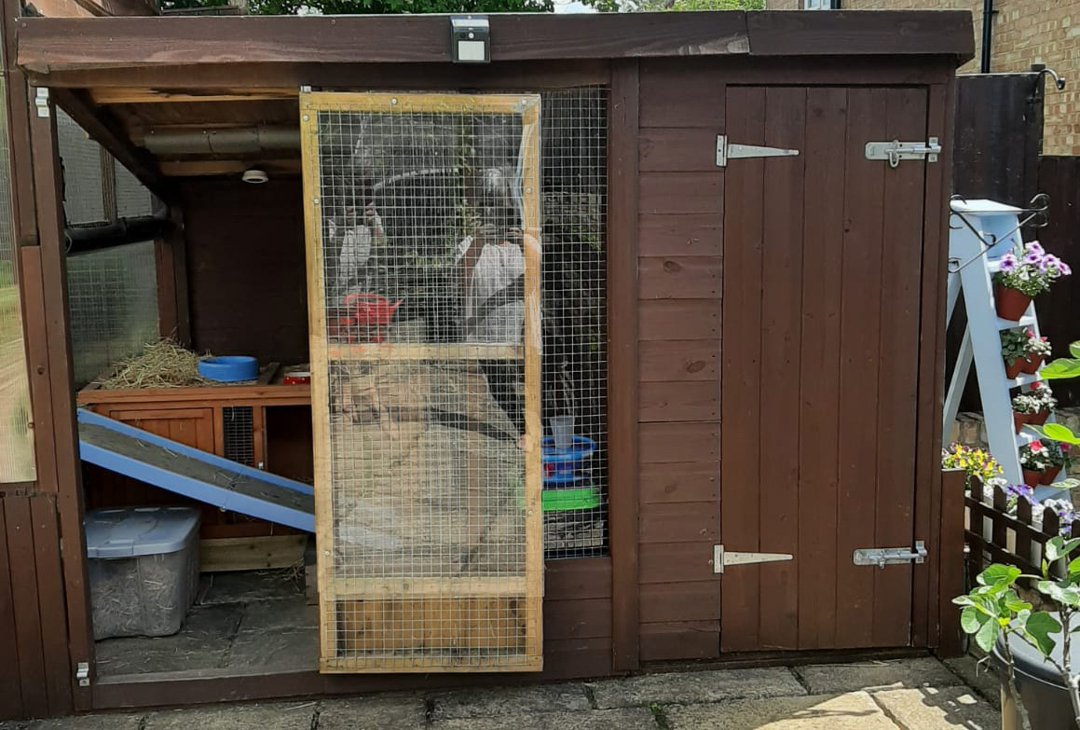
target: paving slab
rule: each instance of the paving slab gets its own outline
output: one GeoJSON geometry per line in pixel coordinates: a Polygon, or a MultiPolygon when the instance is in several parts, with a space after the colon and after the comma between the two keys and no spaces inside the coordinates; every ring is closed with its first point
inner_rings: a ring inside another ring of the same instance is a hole
{"type": "Polygon", "coordinates": [[[806,691],[789,670],[782,668],[758,668],[654,674],[615,680],[607,680],[588,684],[593,694],[598,708],[645,706],[652,704],[691,704],[753,698],[806,695],[806,691]]]}
{"type": "Polygon", "coordinates": [[[1000,713],[967,686],[957,687],[887,690],[873,693],[874,699],[883,707],[887,714],[903,727],[921,730],[947,730],[955,728],[966,728],[972,730],[996,730],[1001,726],[1000,713]]]}
{"type": "Polygon", "coordinates": [[[585,711],[591,708],[583,683],[562,684],[466,690],[435,695],[431,698],[434,704],[433,718],[437,719],[486,717],[522,713],[536,713],[566,711],[585,711]]]}
{"type": "Polygon", "coordinates": [[[980,662],[978,657],[967,655],[957,658],[944,660],[946,665],[966,683],[978,692],[980,696],[996,709],[1000,709],[1000,684],[998,676],[989,661],[980,662]]]}
{"type": "Polygon", "coordinates": [[[658,726],[650,709],[643,708],[623,708],[570,713],[563,712],[545,713],[527,713],[489,718],[458,718],[435,722],[430,727],[442,730],[642,730],[657,730],[658,726]]]}
{"type": "MultiPolygon", "coordinates": [[[[139,730],[144,714],[99,714],[97,715],[86,715],[35,721],[14,726],[28,730],[139,730]]],[[[0,727],[8,727],[0,724],[0,727]]]]}
{"type": "Polygon", "coordinates": [[[866,692],[853,692],[835,696],[822,696],[784,697],[709,704],[663,706],[661,711],[670,730],[826,730],[896,730],[896,726],[866,692]]]}
{"type": "Polygon", "coordinates": [[[802,666],[794,668],[812,694],[838,694],[866,689],[888,689],[917,688],[927,686],[947,687],[962,684],[962,680],[936,659],[928,657],[921,658],[837,664],[802,666]]]}
{"type": "Polygon", "coordinates": [[[375,696],[323,701],[319,706],[318,730],[407,730],[424,727],[426,722],[426,707],[423,698],[416,696],[375,696]]]}
{"type": "Polygon", "coordinates": [[[287,599],[250,601],[245,604],[241,625],[241,629],[266,630],[284,629],[291,630],[306,628],[318,628],[319,607],[315,605],[308,605],[304,596],[298,595],[287,599]]]}
{"type": "Polygon", "coordinates": [[[95,670],[102,676],[217,668],[223,666],[229,643],[241,620],[242,607],[237,604],[208,606],[195,606],[188,613],[179,634],[162,637],[127,637],[107,639],[97,642],[95,648],[95,670]]]}
{"type": "Polygon", "coordinates": [[[317,706],[316,702],[298,703],[246,704],[220,705],[202,708],[156,712],[147,715],[144,730],[312,730],[317,706]]]}
{"type": "Polygon", "coordinates": [[[258,669],[265,672],[276,671],[314,671],[318,669],[319,638],[317,629],[312,628],[295,631],[270,630],[266,631],[250,630],[241,630],[233,641],[228,654],[227,668],[258,669]]]}

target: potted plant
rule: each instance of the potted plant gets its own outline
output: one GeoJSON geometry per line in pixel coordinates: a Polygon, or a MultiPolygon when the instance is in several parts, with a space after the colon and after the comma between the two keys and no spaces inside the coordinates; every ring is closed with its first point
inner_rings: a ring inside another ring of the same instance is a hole
{"type": "Polygon", "coordinates": [[[1022,372],[1027,364],[1026,358],[1029,339],[1028,334],[1030,330],[1013,328],[1000,332],[1001,348],[1001,353],[1005,363],[1006,377],[1013,380],[1022,372]]]}
{"type": "Polygon", "coordinates": [[[1027,393],[1022,393],[1012,398],[1012,405],[1014,424],[1015,429],[1018,434],[1022,432],[1023,428],[1026,424],[1032,423],[1031,418],[1039,414],[1042,407],[1042,401],[1037,397],[1027,393]]]}
{"type": "Polygon", "coordinates": [[[958,443],[953,443],[949,448],[942,451],[942,466],[946,469],[961,469],[965,471],[965,488],[970,491],[974,484],[988,484],[1003,473],[1003,469],[986,449],[968,447],[958,443]]]}
{"type": "Polygon", "coordinates": [[[1024,575],[1020,568],[994,563],[976,577],[976,586],[968,593],[952,600],[961,607],[961,627],[985,653],[990,654],[999,667],[1002,687],[1002,727],[1032,730],[1057,730],[1080,727],[1080,678],[1073,671],[1072,638],[1080,629],[1080,559],[1070,561],[1070,553],[1080,546],[1080,539],[1066,540],[1058,535],[1046,542],[1040,574],[1024,575]],[[1024,579],[1034,582],[1036,589],[1056,611],[1035,610],[1032,603],[1021,598],[1017,582],[1024,579]]]}
{"type": "Polygon", "coordinates": [[[1022,372],[1029,374],[1036,374],[1046,358],[1050,356],[1052,349],[1051,345],[1046,337],[1036,337],[1033,331],[1026,330],[1026,341],[1024,346],[1025,358],[1022,367],[1022,372]]]}
{"type": "Polygon", "coordinates": [[[1037,407],[1033,415],[1029,418],[1027,422],[1033,425],[1041,425],[1045,424],[1051,413],[1056,407],[1057,403],[1049,386],[1040,380],[1032,383],[1027,393],[1028,396],[1032,398],[1037,407]]]}
{"type": "Polygon", "coordinates": [[[1068,445],[1049,440],[1037,439],[1022,446],[1019,451],[1020,463],[1025,484],[1032,487],[1051,484],[1068,462],[1068,445]]]}
{"type": "Polygon", "coordinates": [[[1024,314],[1033,297],[1048,290],[1051,284],[1059,278],[1071,274],[1071,268],[1057,257],[1047,253],[1036,240],[1022,246],[1021,250],[1007,253],[1000,261],[1000,269],[994,276],[996,309],[999,317],[1011,321],[1018,321],[1024,314]]]}

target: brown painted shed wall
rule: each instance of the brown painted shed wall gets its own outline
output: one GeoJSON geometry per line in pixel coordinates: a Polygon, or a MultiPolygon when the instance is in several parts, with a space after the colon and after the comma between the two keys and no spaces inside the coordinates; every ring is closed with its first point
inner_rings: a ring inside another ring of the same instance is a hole
{"type": "Polygon", "coordinates": [[[303,212],[300,180],[283,178],[260,185],[246,184],[235,179],[187,181],[181,189],[187,252],[188,297],[190,304],[192,344],[196,351],[210,351],[217,355],[243,354],[257,357],[261,362],[300,363],[308,360],[308,337],[303,212]]]}
{"type": "Polygon", "coordinates": [[[724,173],[715,163],[715,138],[724,131],[724,83],[716,83],[716,64],[657,61],[642,63],[640,72],[639,189],[639,331],[640,515],[639,524],[640,578],[640,652],[642,661],[715,657],[719,656],[720,582],[710,563],[713,545],[719,541],[719,489],[722,222],[724,173]]]}

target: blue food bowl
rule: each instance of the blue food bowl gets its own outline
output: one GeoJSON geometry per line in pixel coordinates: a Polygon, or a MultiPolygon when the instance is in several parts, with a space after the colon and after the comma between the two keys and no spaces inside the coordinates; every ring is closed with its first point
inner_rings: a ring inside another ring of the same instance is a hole
{"type": "Polygon", "coordinates": [[[222,356],[220,357],[210,357],[199,361],[197,365],[198,373],[204,378],[218,382],[232,383],[256,380],[259,374],[259,366],[256,358],[248,356],[222,356]]]}

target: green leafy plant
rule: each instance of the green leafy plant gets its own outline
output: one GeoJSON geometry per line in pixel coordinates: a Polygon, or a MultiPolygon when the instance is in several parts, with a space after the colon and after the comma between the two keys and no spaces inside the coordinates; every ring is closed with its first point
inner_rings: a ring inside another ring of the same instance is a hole
{"type": "Polygon", "coordinates": [[[1010,329],[1000,332],[1001,348],[1001,354],[1006,363],[1010,365],[1016,361],[1026,357],[1026,348],[1028,339],[1026,334],[1027,330],[1021,329],[1010,329]]]}
{"type": "Polygon", "coordinates": [[[1041,357],[1044,358],[1049,356],[1052,351],[1052,346],[1047,337],[1036,337],[1034,333],[1030,330],[1026,330],[1025,333],[1027,338],[1024,347],[1025,354],[1029,359],[1041,357]]]}
{"type": "Polygon", "coordinates": [[[1068,379],[1080,377],[1080,341],[1069,344],[1069,350],[1072,357],[1068,358],[1060,358],[1053,361],[1046,365],[1040,372],[1040,377],[1050,380],[1068,379]]]}
{"type": "Polygon", "coordinates": [[[1031,730],[1030,719],[1016,686],[1015,663],[1009,641],[1009,636],[1015,636],[1035,648],[1058,672],[1068,690],[1077,723],[1080,727],[1080,676],[1074,674],[1071,664],[1071,641],[1080,628],[1074,621],[1080,611],[1080,558],[1069,560],[1069,555],[1080,546],[1080,538],[1066,540],[1059,536],[1046,542],[1040,575],[1026,575],[1017,567],[994,563],[976,577],[977,586],[967,594],[952,599],[961,609],[961,627],[985,653],[990,653],[1003,635],[1001,654],[1006,664],[1006,681],[1017,705],[1023,727],[1031,730]],[[1024,579],[1033,581],[1039,593],[1057,606],[1060,619],[1047,611],[1036,611],[1031,603],[1022,599],[1017,591],[1017,582],[1024,579]],[[1057,641],[1053,636],[1060,633],[1063,652],[1061,660],[1052,657],[1057,641]]]}

